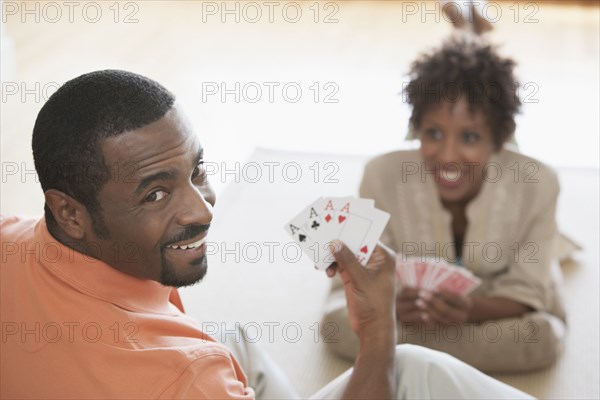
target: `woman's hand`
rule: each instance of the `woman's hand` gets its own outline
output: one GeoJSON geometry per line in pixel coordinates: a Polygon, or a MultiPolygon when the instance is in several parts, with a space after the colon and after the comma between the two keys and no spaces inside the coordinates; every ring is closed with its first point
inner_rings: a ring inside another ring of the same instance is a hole
{"type": "Polygon", "coordinates": [[[405,287],[396,295],[396,318],[398,322],[410,322],[414,323],[422,321],[421,316],[423,311],[417,306],[416,302],[419,298],[419,289],[412,287],[405,287]]]}
{"type": "Polygon", "coordinates": [[[464,296],[443,289],[439,291],[434,291],[420,290],[418,293],[418,299],[414,302],[421,312],[421,320],[428,324],[433,324],[437,323],[446,324],[461,324],[468,321],[471,310],[473,307],[473,302],[471,298],[464,296]]]}

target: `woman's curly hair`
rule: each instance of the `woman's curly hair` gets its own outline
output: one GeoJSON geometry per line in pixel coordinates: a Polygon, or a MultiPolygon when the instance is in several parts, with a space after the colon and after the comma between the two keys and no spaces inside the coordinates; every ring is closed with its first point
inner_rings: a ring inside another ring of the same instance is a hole
{"type": "Polygon", "coordinates": [[[409,75],[411,80],[404,91],[412,108],[412,114],[409,121],[411,132],[418,130],[422,121],[422,116],[430,107],[446,102],[456,102],[461,98],[466,98],[471,111],[482,111],[491,129],[495,146],[499,148],[513,135],[516,127],[514,117],[520,111],[521,102],[517,94],[518,85],[513,74],[514,60],[498,56],[496,47],[483,41],[477,37],[453,36],[438,49],[430,53],[424,54],[411,64],[409,75]]]}

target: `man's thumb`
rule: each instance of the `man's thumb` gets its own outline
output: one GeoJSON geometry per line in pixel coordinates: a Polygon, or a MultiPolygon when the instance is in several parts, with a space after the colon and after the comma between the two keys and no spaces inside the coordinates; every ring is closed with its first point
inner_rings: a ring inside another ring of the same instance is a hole
{"type": "Polygon", "coordinates": [[[349,248],[344,244],[340,241],[337,240],[332,243],[334,246],[334,256],[338,264],[341,265],[343,269],[349,270],[352,275],[356,268],[360,266],[358,261],[355,256],[349,248]]]}

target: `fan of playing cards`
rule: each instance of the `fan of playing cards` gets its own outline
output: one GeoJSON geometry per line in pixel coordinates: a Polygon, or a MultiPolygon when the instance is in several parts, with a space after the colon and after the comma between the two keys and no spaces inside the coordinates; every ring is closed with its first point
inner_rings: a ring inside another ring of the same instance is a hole
{"type": "Polygon", "coordinates": [[[389,219],[390,214],[374,208],[374,200],[349,197],[321,197],[305,208],[285,226],[286,230],[300,246],[304,253],[314,262],[315,268],[323,270],[335,261],[332,252],[331,241],[338,239],[344,243],[355,254],[362,265],[366,265],[389,219]]]}
{"type": "Polygon", "coordinates": [[[401,286],[406,287],[414,287],[434,291],[445,289],[452,292],[466,296],[474,290],[481,284],[481,280],[464,268],[449,264],[443,259],[430,260],[417,258],[408,258],[398,253],[396,265],[396,276],[401,286]]]}

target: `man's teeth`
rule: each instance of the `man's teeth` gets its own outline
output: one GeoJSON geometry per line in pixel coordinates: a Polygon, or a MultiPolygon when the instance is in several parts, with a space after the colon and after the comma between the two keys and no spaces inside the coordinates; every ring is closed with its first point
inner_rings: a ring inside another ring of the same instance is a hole
{"type": "Polygon", "coordinates": [[[196,248],[200,246],[204,243],[205,239],[204,238],[195,242],[185,245],[180,246],[174,245],[170,245],[166,247],[170,248],[175,249],[180,249],[184,250],[188,249],[192,249],[196,248]]]}

